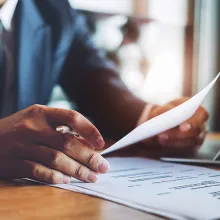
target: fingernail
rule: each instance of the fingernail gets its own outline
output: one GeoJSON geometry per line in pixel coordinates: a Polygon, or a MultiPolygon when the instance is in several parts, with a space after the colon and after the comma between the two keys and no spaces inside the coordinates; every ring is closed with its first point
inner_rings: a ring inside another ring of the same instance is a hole
{"type": "Polygon", "coordinates": [[[110,165],[107,160],[102,160],[98,166],[98,169],[99,173],[104,173],[108,172],[109,168],[110,170],[110,165]]]}
{"type": "Polygon", "coordinates": [[[180,131],[185,132],[189,131],[191,128],[191,124],[187,123],[183,123],[185,124],[181,124],[180,127],[180,131]]]}
{"type": "Polygon", "coordinates": [[[71,181],[71,177],[64,175],[63,176],[63,183],[66,184],[70,183],[71,181]]]}
{"type": "Polygon", "coordinates": [[[93,182],[92,183],[96,182],[98,178],[98,174],[94,172],[90,172],[87,178],[89,182],[93,182]]]}
{"type": "Polygon", "coordinates": [[[98,148],[100,149],[104,147],[105,143],[102,137],[99,137],[96,142],[98,148]]]}

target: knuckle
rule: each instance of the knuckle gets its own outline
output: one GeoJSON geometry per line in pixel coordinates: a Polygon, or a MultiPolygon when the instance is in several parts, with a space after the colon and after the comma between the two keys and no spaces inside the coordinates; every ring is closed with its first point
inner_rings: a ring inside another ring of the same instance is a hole
{"type": "Polygon", "coordinates": [[[89,156],[87,160],[87,164],[92,167],[97,167],[99,162],[99,157],[95,152],[93,153],[89,156]]]}
{"type": "Polygon", "coordinates": [[[31,171],[31,175],[33,178],[37,178],[37,180],[40,176],[41,171],[40,173],[40,167],[36,164],[35,163],[32,167],[31,171]]]}
{"type": "Polygon", "coordinates": [[[81,165],[79,165],[76,170],[75,173],[75,177],[82,180],[86,179],[87,173],[86,168],[81,165]]]}
{"type": "Polygon", "coordinates": [[[42,114],[44,110],[44,106],[37,104],[35,104],[33,105],[28,108],[26,113],[28,117],[32,117],[42,114]]]}
{"type": "Polygon", "coordinates": [[[64,141],[63,148],[63,152],[68,152],[72,150],[72,149],[76,147],[76,144],[74,140],[73,141],[73,137],[69,137],[64,141]]]}
{"type": "Polygon", "coordinates": [[[67,115],[68,119],[69,120],[72,122],[76,120],[77,118],[78,117],[76,112],[74,111],[70,111],[72,110],[68,111],[68,117],[67,115]]]}
{"type": "Polygon", "coordinates": [[[23,120],[21,121],[17,124],[15,126],[15,130],[18,131],[25,131],[33,129],[32,128],[31,122],[28,120],[23,120]]]}
{"type": "Polygon", "coordinates": [[[92,138],[99,135],[99,133],[95,127],[92,127],[90,132],[89,137],[92,138]]]}
{"type": "Polygon", "coordinates": [[[58,115],[62,113],[63,109],[59,108],[55,108],[54,107],[53,112],[58,115]]]}
{"type": "Polygon", "coordinates": [[[83,121],[83,116],[79,113],[75,111],[71,111],[71,109],[68,113],[68,119],[73,125],[74,126],[75,124],[79,124],[78,123],[83,121]]]}
{"type": "Polygon", "coordinates": [[[209,116],[209,114],[207,110],[202,106],[200,106],[200,107],[197,111],[198,114],[199,112],[198,117],[203,119],[204,121],[208,120],[209,116]]]}
{"type": "Polygon", "coordinates": [[[61,152],[55,151],[51,153],[51,157],[50,161],[52,166],[55,167],[59,166],[60,163],[62,159],[63,155],[61,152]]]}
{"type": "Polygon", "coordinates": [[[59,173],[54,170],[52,170],[49,176],[49,182],[51,182],[53,184],[61,183],[62,181],[62,177],[63,176],[59,175],[59,173]]]}

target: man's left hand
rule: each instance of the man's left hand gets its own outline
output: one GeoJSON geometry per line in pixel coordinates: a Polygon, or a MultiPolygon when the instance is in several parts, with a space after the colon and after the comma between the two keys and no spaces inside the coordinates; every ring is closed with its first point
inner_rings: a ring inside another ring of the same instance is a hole
{"type": "MultiPolygon", "coordinates": [[[[208,112],[201,105],[194,115],[189,119],[177,127],[169,130],[160,134],[155,137],[143,142],[149,145],[158,145],[164,147],[169,147],[181,149],[189,149],[194,150],[199,148],[202,144],[204,140],[207,133],[207,126],[206,124],[209,117],[208,112]]],[[[167,111],[181,104],[190,98],[182,97],[184,98],[177,99],[166,104],[162,106],[155,106],[151,111],[148,118],[144,120],[143,116],[141,121],[139,121],[140,124],[167,111]]]]}

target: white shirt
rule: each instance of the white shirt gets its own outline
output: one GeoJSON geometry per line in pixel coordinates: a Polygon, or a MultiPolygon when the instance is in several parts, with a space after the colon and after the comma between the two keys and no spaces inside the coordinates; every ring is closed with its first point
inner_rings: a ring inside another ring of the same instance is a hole
{"type": "Polygon", "coordinates": [[[4,4],[0,9],[0,20],[1,20],[4,27],[6,31],[10,31],[11,29],[11,25],[13,16],[18,2],[18,0],[7,0],[4,4]]]}

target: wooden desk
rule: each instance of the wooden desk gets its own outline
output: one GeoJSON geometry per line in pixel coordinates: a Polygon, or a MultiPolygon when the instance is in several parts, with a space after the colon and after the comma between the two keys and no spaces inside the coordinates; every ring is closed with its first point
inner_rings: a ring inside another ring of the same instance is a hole
{"type": "MultiPolygon", "coordinates": [[[[0,219],[3,220],[27,220],[38,219],[42,220],[47,219],[51,220],[60,219],[65,220],[69,219],[86,220],[107,220],[136,219],[140,220],[144,219],[155,220],[163,219],[163,218],[152,215],[135,210],[115,203],[92,197],[56,188],[34,184],[30,185],[25,185],[20,182],[6,181],[0,181],[0,219]]],[[[207,139],[220,141],[220,134],[210,134],[207,139]]]]}

